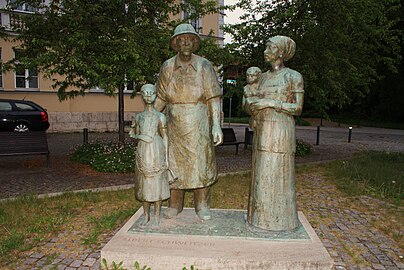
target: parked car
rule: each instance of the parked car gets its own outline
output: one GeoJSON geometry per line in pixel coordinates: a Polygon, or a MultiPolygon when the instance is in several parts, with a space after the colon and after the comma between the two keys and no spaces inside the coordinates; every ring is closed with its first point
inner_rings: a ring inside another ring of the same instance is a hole
{"type": "Polygon", "coordinates": [[[45,131],[49,128],[48,115],[47,111],[39,105],[31,101],[23,100],[0,99],[0,131],[13,131],[17,132],[38,131],[45,131]]]}

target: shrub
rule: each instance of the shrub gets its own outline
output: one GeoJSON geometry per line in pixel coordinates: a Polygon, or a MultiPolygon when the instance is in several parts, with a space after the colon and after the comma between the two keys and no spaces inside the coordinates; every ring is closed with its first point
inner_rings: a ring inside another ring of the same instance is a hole
{"type": "Polygon", "coordinates": [[[312,153],[312,146],[308,143],[307,143],[302,140],[297,139],[296,142],[296,156],[301,157],[312,153]]]}
{"type": "Polygon", "coordinates": [[[300,117],[296,117],[295,121],[296,123],[296,125],[301,126],[311,126],[310,122],[307,121],[300,117]]]}
{"type": "Polygon", "coordinates": [[[89,165],[96,170],[102,172],[114,172],[125,173],[134,171],[135,161],[135,147],[134,143],[118,144],[120,143],[97,143],[93,144],[87,144],[79,146],[73,154],[71,158],[73,160],[80,163],[89,165]]]}

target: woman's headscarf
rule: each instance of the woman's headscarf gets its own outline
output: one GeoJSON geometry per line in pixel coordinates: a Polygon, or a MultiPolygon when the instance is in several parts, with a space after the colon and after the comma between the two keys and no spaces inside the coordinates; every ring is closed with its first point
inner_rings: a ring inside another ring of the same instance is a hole
{"type": "Polygon", "coordinates": [[[296,46],[295,42],[290,38],[286,36],[273,36],[275,37],[271,37],[266,41],[269,42],[274,43],[282,52],[284,62],[290,59],[294,56],[295,52],[296,46]]]}

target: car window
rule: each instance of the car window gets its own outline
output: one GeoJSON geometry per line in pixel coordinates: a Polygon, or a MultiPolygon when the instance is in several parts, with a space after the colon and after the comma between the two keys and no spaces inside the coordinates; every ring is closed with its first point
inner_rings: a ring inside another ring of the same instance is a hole
{"type": "Polygon", "coordinates": [[[16,106],[18,110],[23,111],[36,111],[36,109],[30,105],[29,104],[21,103],[17,103],[16,101],[15,106],[16,106]]]}
{"type": "Polygon", "coordinates": [[[12,111],[12,107],[10,103],[8,102],[0,102],[0,111],[12,111]]]}

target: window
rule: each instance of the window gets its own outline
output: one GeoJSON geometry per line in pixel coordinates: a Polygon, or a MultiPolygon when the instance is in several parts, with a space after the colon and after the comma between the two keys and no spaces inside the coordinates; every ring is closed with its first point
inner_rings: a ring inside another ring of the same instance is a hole
{"type": "Polygon", "coordinates": [[[18,110],[21,111],[38,111],[35,108],[30,105],[22,103],[16,103],[18,102],[14,103],[18,110]]]}
{"type": "Polygon", "coordinates": [[[38,9],[26,3],[18,4],[16,0],[9,0],[8,3],[9,8],[13,9],[14,10],[29,12],[36,12],[37,10],[38,9]]]}
{"type": "Polygon", "coordinates": [[[131,81],[127,81],[124,85],[124,92],[133,92],[135,88],[135,84],[133,80],[129,80],[131,81]]]}
{"type": "MultiPolygon", "coordinates": [[[[199,33],[201,28],[202,28],[202,22],[200,18],[194,18],[188,20],[190,24],[194,27],[197,33],[199,33]]],[[[184,19],[188,19],[190,17],[194,15],[195,11],[196,10],[187,3],[189,2],[186,0],[184,0],[184,4],[189,5],[190,8],[189,10],[185,10],[183,13],[183,17],[184,19]]]]}
{"type": "Polygon", "coordinates": [[[101,88],[97,86],[93,87],[92,86],[89,90],[89,92],[104,92],[104,89],[101,88]]]}
{"type": "MultiPolygon", "coordinates": [[[[28,69],[24,68],[20,63],[20,65],[16,65],[15,76],[15,84],[16,88],[31,89],[37,89],[39,85],[38,82],[38,74],[37,69],[33,68],[32,69],[28,69]]],[[[19,60],[19,51],[15,49],[15,58],[19,60]]]]}
{"type": "Polygon", "coordinates": [[[6,102],[0,102],[0,111],[12,111],[12,107],[10,103],[6,102]]]}
{"type": "Polygon", "coordinates": [[[38,88],[38,74],[36,69],[32,69],[32,70],[21,68],[17,68],[16,72],[15,73],[16,84],[16,88],[38,88]]]}
{"type": "Polygon", "coordinates": [[[20,14],[11,14],[9,15],[10,19],[10,28],[14,30],[20,29],[24,28],[24,23],[20,14]]]}

